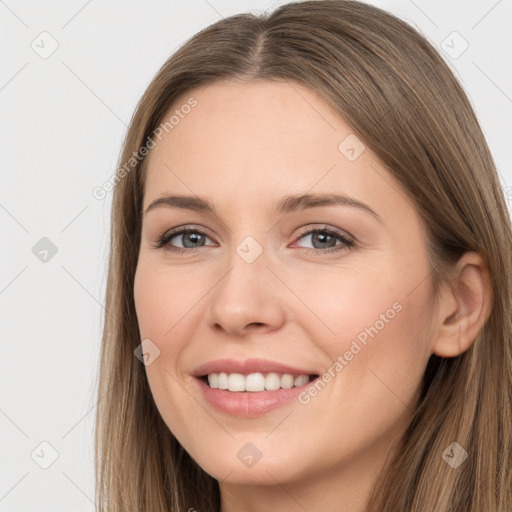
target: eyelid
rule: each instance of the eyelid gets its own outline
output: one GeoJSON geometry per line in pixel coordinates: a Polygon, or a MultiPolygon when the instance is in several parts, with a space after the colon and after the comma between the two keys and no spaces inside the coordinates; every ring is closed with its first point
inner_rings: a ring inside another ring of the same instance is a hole
{"type": "Polygon", "coordinates": [[[317,227],[310,225],[300,229],[298,235],[297,233],[296,239],[300,238],[304,235],[309,234],[313,232],[321,232],[325,231],[330,232],[350,240],[351,242],[355,242],[356,238],[346,231],[336,227],[325,224],[317,224],[317,227]]]}
{"type": "Polygon", "coordinates": [[[192,224],[187,224],[179,226],[170,229],[164,233],[161,237],[166,237],[181,233],[184,231],[196,231],[202,233],[211,237],[210,232],[208,229],[200,225],[192,224]]]}
{"type": "MultiPolygon", "coordinates": [[[[211,236],[208,229],[202,226],[194,224],[187,224],[179,226],[170,229],[166,231],[161,235],[157,235],[156,239],[152,243],[153,247],[158,248],[167,245],[168,241],[175,236],[183,234],[187,232],[197,232],[205,235],[211,239],[215,238],[211,236]],[[164,239],[167,241],[161,246],[158,244],[164,239]]],[[[176,247],[175,249],[180,250],[181,248],[176,247]]],[[[194,249],[188,249],[188,251],[192,251],[194,249]]]]}
{"type": "MultiPolygon", "coordinates": [[[[356,242],[356,238],[348,232],[339,228],[333,227],[329,225],[320,223],[321,224],[316,224],[317,227],[309,225],[299,229],[299,231],[295,238],[298,238],[313,231],[330,231],[334,232],[338,234],[345,235],[352,240],[356,242]]],[[[208,234],[209,230],[201,225],[191,224],[187,224],[173,228],[163,233],[163,235],[159,235],[158,238],[166,237],[172,234],[178,234],[182,231],[192,231],[197,230],[204,233],[211,237],[212,236],[208,234]]]]}

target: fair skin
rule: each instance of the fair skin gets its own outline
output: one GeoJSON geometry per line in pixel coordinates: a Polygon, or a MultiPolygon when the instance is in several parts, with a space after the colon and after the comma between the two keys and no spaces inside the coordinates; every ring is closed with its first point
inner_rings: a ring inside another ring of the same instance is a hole
{"type": "Polygon", "coordinates": [[[402,188],[367,148],[352,162],[337,147],[353,130],[315,93],[299,84],[260,81],[244,84],[224,81],[189,92],[175,105],[180,106],[192,95],[199,105],[159,142],[149,155],[143,210],[165,193],[205,198],[213,204],[217,214],[160,206],[144,213],[139,258],[133,287],[141,340],[151,339],[161,353],[145,370],[158,410],[175,437],[202,468],[220,482],[223,512],[311,511],[362,512],[376,476],[410,420],[419,397],[422,376],[431,353],[453,358],[468,349],[488,314],[489,294],[484,263],[478,254],[468,253],[458,262],[453,288],[444,286],[433,320],[427,317],[433,291],[422,223],[415,207],[402,188]],[[204,400],[191,373],[198,365],[220,358],[246,359],[259,356],[322,374],[349,351],[352,343],[366,328],[377,325],[378,332],[354,357],[306,404],[296,400],[256,417],[246,418],[223,413],[204,400]],[[285,195],[310,193],[341,193],[368,205],[376,214],[348,205],[329,205],[277,214],[270,208],[285,195]],[[325,248],[306,232],[327,226],[353,239],[350,249],[338,240],[325,248]],[[177,235],[159,250],[152,245],[172,228],[191,226],[204,234],[202,238],[177,235]],[[235,250],[250,235],[263,251],[249,264],[235,250]],[[263,455],[251,468],[243,464],[236,453],[250,441],[263,455]],[[339,252],[324,252],[335,245],[339,252]]]}

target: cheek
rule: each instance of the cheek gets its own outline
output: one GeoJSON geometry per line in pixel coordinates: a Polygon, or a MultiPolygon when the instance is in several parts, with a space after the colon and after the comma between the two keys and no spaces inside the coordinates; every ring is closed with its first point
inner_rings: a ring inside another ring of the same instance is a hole
{"type": "Polygon", "coordinates": [[[415,288],[415,275],[410,275],[406,278],[389,266],[386,273],[383,268],[379,278],[375,272],[353,274],[344,273],[342,279],[331,281],[329,288],[325,288],[323,293],[309,294],[318,315],[330,329],[330,335],[310,334],[331,360],[330,373],[336,375],[333,392],[340,394],[334,401],[341,404],[365,392],[369,402],[377,406],[386,403],[386,396],[392,401],[397,397],[413,402],[430,355],[429,348],[430,344],[427,308],[431,293],[428,279],[415,288]]]}
{"type": "MultiPolygon", "coordinates": [[[[392,436],[409,421],[409,416],[415,408],[428,356],[425,329],[424,297],[420,290],[409,296],[397,289],[389,295],[374,292],[368,287],[365,301],[358,299],[341,303],[338,308],[339,320],[335,326],[336,336],[317,338],[324,351],[329,354],[332,363],[322,376],[325,385],[319,385],[319,391],[303,397],[306,409],[310,406],[324,411],[322,419],[317,426],[309,414],[307,421],[320,430],[325,422],[329,422],[333,433],[333,443],[338,443],[339,449],[348,453],[388,435],[392,436]]],[[[333,463],[337,457],[329,453],[333,463]]]]}
{"type": "Polygon", "coordinates": [[[188,344],[191,325],[195,320],[193,306],[204,293],[198,293],[198,285],[187,278],[187,274],[181,271],[162,268],[148,261],[142,260],[137,269],[134,280],[134,301],[141,339],[149,339],[159,348],[159,354],[150,365],[144,366],[154,400],[162,416],[171,429],[176,425],[186,424],[187,414],[191,413],[190,404],[180,385],[183,376],[178,372],[182,355],[188,344]],[[172,417],[168,417],[168,411],[173,411],[172,417]]]}
{"type": "MultiPolygon", "coordinates": [[[[340,363],[339,356],[344,362],[342,371],[333,370],[334,376],[319,393],[312,395],[307,403],[295,404],[293,421],[285,421],[274,431],[275,424],[255,423],[251,436],[265,453],[278,454],[273,472],[279,479],[287,476],[277,471],[280,461],[288,458],[298,470],[309,471],[312,463],[322,466],[338,463],[343,453],[350,455],[394,429],[396,425],[408,412],[404,404],[410,408],[424,369],[425,309],[428,297],[427,281],[410,293],[416,283],[410,272],[404,279],[401,264],[381,261],[381,266],[372,265],[340,268],[338,272],[303,271],[299,280],[292,269],[282,270],[283,281],[293,284],[293,295],[284,290],[282,306],[289,315],[291,329],[298,329],[302,339],[311,341],[304,349],[318,355],[327,354],[325,371],[330,361],[340,363]]],[[[238,463],[236,452],[247,439],[238,437],[233,441],[190,395],[182,385],[185,381],[178,371],[184,355],[197,354],[189,345],[195,331],[205,324],[206,295],[218,278],[215,271],[186,272],[181,268],[170,268],[142,259],[135,277],[134,297],[141,336],[155,341],[161,350],[160,356],[146,369],[149,384],[156,404],[165,422],[178,440],[210,472],[222,472],[221,478],[231,470],[232,460],[238,463]],[[219,446],[224,456],[219,457],[219,446]]]]}
{"type": "Polygon", "coordinates": [[[393,276],[393,268],[371,268],[343,268],[332,270],[328,273],[315,275],[294,283],[294,289],[298,296],[302,297],[309,311],[303,311],[301,306],[297,307],[295,321],[307,328],[310,333],[310,339],[318,343],[326,344],[330,349],[331,355],[348,350],[351,340],[357,339],[363,344],[370,336],[366,329],[376,325],[379,333],[384,330],[400,316],[400,312],[403,308],[403,295],[393,276]],[[329,341],[321,342],[321,338],[329,341]]]}
{"type": "Polygon", "coordinates": [[[143,338],[158,339],[162,340],[173,336],[173,331],[179,328],[188,311],[198,299],[198,284],[193,282],[193,278],[176,269],[161,268],[148,262],[142,261],[137,268],[134,281],[134,302],[141,335],[143,338]]]}
{"type": "Polygon", "coordinates": [[[165,272],[158,272],[150,265],[138,265],[134,281],[134,299],[141,340],[148,339],[158,347],[159,353],[152,363],[145,367],[148,380],[157,404],[160,396],[163,382],[172,381],[172,376],[176,376],[176,363],[181,349],[179,345],[181,338],[174,336],[174,327],[178,321],[177,314],[179,310],[179,303],[184,300],[183,296],[176,292],[176,281],[169,278],[165,272]],[[174,339],[173,343],[164,340],[174,339]]]}

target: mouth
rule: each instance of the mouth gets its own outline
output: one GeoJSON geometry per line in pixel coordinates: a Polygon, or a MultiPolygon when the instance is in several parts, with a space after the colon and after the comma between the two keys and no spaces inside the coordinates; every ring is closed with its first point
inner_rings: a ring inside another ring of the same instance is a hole
{"type": "Polygon", "coordinates": [[[305,374],[295,375],[286,373],[268,372],[258,372],[245,374],[239,373],[217,372],[213,372],[197,377],[201,380],[211,389],[215,389],[224,390],[237,393],[273,391],[281,389],[289,389],[306,385],[318,378],[319,374],[305,374]]]}
{"type": "Polygon", "coordinates": [[[292,405],[311,383],[318,379],[320,375],[316,369],[305,365],[298,365],[294,366],[269,359],[253,358],[242,360],[225,358],[211,361],[197,367],[191,374],[198,386],[198,392],[205,402],[218,411],[231,416],[236,416],[244,418],[254,418],[268,413],[287,404],[292,405]]]}

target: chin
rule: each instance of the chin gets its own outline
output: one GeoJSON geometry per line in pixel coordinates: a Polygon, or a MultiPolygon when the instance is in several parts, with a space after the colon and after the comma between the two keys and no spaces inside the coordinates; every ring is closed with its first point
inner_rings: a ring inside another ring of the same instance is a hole
{"type": "Polygon", "coordinates": [[[308,464],[305,462],[304,455],[299,447],[289,447],[289,451],[279,450],[279,446],[273,445],[265,438],[269,433],[261,434],[261,436],[251,435],[255,442],[247,441],[248,436],[244,435],[243,440],[231,439],[225,444],[212,442],[212,446],[202,446],[195,445],[195,449],[191,455],[198,465],[207,473],[220,482],[250,485],[273,485],[294,479],[299,478],[302,470],[307,471],[308,464]]]}

